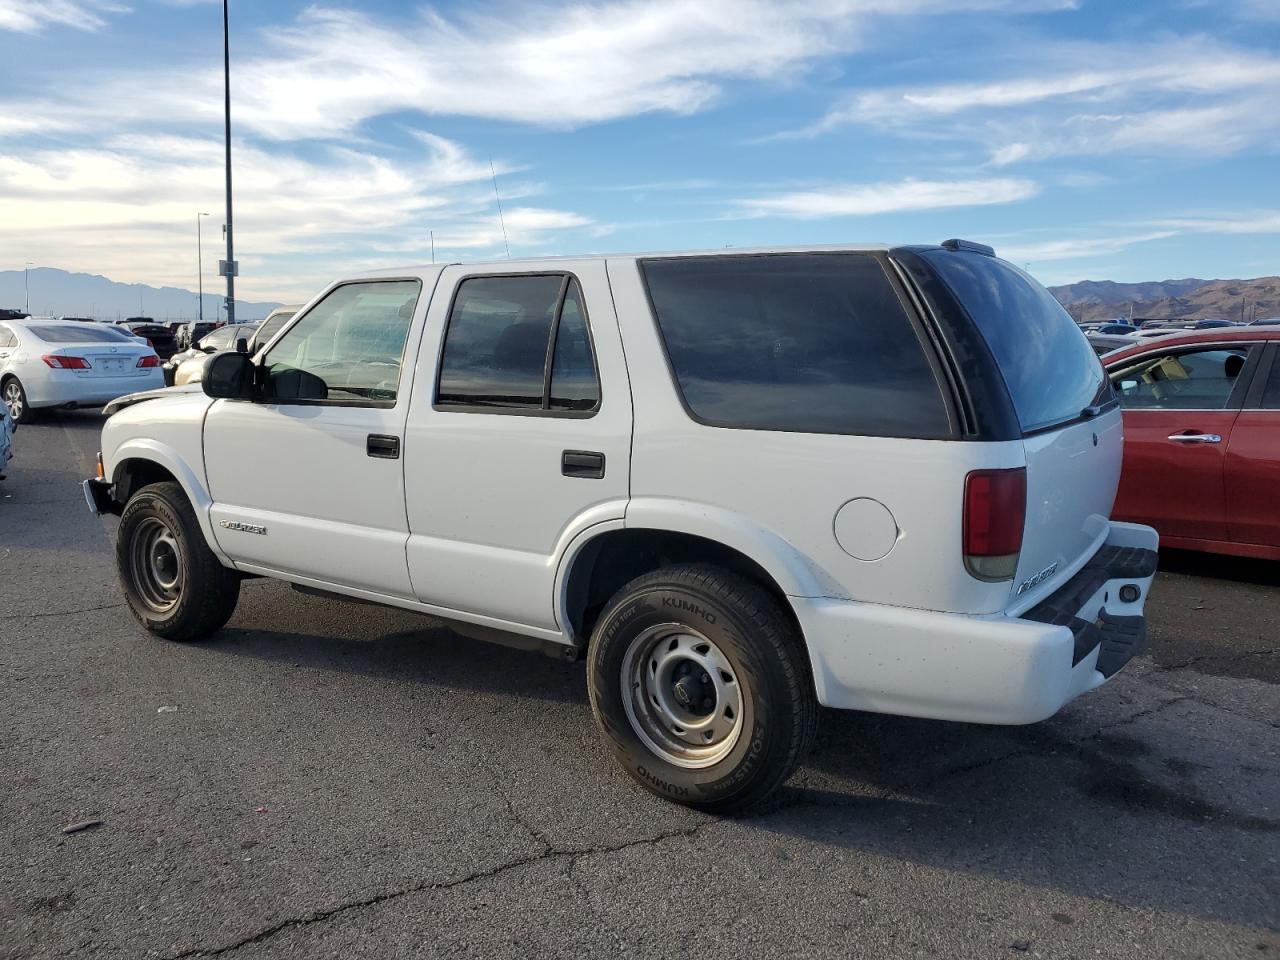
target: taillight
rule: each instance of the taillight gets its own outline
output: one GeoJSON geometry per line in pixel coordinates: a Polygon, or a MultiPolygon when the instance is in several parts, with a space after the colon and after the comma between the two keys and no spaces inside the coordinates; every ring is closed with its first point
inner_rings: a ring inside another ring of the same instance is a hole
{"type": "Polygon", "coordinates": [[[86,370],[91,368],[91,364],[84,358],[72,356],[54,355],[45,355],[41,358],[45,364],[51,368],[58,369],[86,370]]]}
{"type": "Polygon", "coordinates": [[[152,368],[160,366],[161,362],[158,356],[154,354],[151,354],[140,357],[136,365],[138,368],[152,368]]]}
{"type": "Polygon", "coordinates": [[[966,568],[977,579],[993,582],[1012,579],[1016,571],[1021,548],[1026,514],[1026,468],[1010,469],[973,471],[967,475],[965,485],[963,525],[963,551],[966,568]]]}

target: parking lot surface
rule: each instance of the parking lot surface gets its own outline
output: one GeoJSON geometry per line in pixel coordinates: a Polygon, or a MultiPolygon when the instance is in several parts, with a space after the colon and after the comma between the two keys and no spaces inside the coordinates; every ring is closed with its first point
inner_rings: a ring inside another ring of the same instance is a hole
{"type": "Polygon", "coordinates": [[[101,417],[75,412],[20,428],[15,461],[0,496],[0,957],[585,957],[1280,957],[1280,565],[1168,554],[1148,607],[1152,647],[1110,684],[1035,727],[1001,728],[825,712],[817,747],[770,812],[737,820],[708,817],[641,792],[618,768],[592,725],[582,667],[460,638],[439,622],[404,612],[302,596],[280,582],[246,581],[237,614],[217,639],[181,646],[145,635],[125,607],[114,573],[113,525],[86,512],[78,481],[91,472],[101,417]]]}

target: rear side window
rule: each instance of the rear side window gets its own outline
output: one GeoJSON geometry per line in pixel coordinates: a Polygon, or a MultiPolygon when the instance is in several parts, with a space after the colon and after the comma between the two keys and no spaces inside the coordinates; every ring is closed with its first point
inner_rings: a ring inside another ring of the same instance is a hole
{"type": "Polygon", "coordinates": [[[462,280],[451,308],[444,345],[436,402],[438,406],[589,412],[599,407],[600,394],[585,308],[577,280],[567,274],[477,277],[462,280]]]}
{"type": "Polygon", "coordinates": [[[937,272],[981,332],[1003,376],[1023,430],[1026,434],[1075,419],[1089,406],[1111,398],[1102,366],[1083,333],[1054,297],[1030,276],[1003,260],[970,251],[927,250],[920,254],[937,272]]]}
{"type": "Polygon", "coordinates": [[[714,426],[815,433],[938,438],[951,436],[947,407],[922,343],[877,258],[862,254],[755,255],[646,260],[641,265],[670,363],[687,408],[697,420],[714,426]]]}
{"type": "Polygon", "coordinates": [[[7,327],[0,325],[0,348],[7,348],[15,346],[17,342],[16,337],[7,327]]]}

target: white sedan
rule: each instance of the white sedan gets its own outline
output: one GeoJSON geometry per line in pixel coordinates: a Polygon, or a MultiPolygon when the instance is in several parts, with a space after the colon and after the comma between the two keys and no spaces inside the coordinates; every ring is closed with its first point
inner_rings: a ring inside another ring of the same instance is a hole
{"type": "Polygon", "coordinates": [[[29,422],[39,409],[99,407],[123,395],[164,386],[160,359],[147,343],[105,325],[38,318],[0,321],[0,397],[18,423],[29,422]]]}

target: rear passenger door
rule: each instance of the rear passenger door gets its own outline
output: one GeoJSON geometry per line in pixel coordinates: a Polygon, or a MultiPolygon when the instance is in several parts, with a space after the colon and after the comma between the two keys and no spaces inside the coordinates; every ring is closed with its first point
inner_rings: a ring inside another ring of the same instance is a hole
{"type": "Polygon", "coordinates": [[[1226,455],[1225,472],[1228,531],[1232,541],[1280,550],[1280,510],[1277,493],[1280,489],[1280,344],[1270,343],[1267,348],[1244,402],[1244,407],[1234,423],[1226,455]]]}
{"type": "Polygon", "coordinates": [[[1151,524],[1166,538],[1219,541],[1228,540],[1224,462],[1232,427],[1237,417],[1248,376],[1249,358],[1255,348],[1247,343],[1225,343],[1212,345],[1155,349],[1110,372],[1124,411],[1125,444],[1122,478],[1113,515],[1120,519],[1151,524]]]}
{"type": "Polygon", "coordinates": [[[557,559],[572,537],[592,524],[623,518],[629,489],[632,406],[625,362],[603,261],[572,261],[535,273],[514,266],[446,267],[429,311],[406,436],[405,469],[409,527],[408,562],[414,593],[423,602],[513,623],[555,630],[554,599],[557,559]]]}

